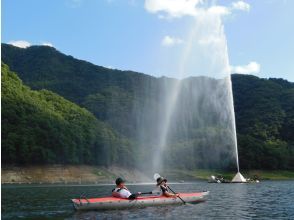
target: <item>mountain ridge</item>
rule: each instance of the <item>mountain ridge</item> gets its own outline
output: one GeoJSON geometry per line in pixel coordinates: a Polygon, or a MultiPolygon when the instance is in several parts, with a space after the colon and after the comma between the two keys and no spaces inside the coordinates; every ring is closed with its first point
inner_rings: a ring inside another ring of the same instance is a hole
{"type": "MultiPolygon", "coordinates": [[[[53,91],[71,101],[89,110],[100,120],[108,124],[120,134],[133,142],[136,131],[137,122],[133,120],[133,106],[145,107],[143,100],[147,97],[154,106],[159,100],[158,94],[163,83],[169,83],[175,79],[164,77],[158,78],[144,74],[130,71],[114,70],[92,64],[86,61],[82,61],[63,54],[52,48],[40,46],[20,50],[10,45],[2,44],[2,60],[9,65],[12,70],[18,73],[23,82],[36,90],[45,89],[53,91]],[[48,52],[39,52],[44,50],[48,52]]],[[[232,74],[233,91],[235,107],[241,167],[248,168],[262,168],[271,169],[293,167],[293,159],[286,157],[287,162],[283,163],[282,158],[274,151],[284,152],[283,155],[293,155],[293,119],[294,106],[291,101],[294,96],[294,83],[279,78],[261,79],[252,75],[232,74]],[[257,153],[251,154],[245,150],[251,148],[251,152],[263,152],[261,159],[257,158],[257,153]],[[272,163],[268,161],[260,163],[263,158],[273,158],[277,162],[272,163]]],[[[196,82],[202,79],[212,82],[217,80],[206,77],[188,77],[185,81],[196,82]]]]}

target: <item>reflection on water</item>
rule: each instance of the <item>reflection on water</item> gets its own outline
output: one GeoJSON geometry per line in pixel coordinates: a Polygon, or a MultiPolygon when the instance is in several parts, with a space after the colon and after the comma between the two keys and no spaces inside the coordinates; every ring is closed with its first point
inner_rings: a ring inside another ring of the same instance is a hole
{"type": "MultiPolygon", "coordinates": [[[[258,184],[208,184],[205,182],[197,182],[186,184],[176,184],[171,186],[177,191],[193,192],[198,191],[209,190],[210,192],[207,202],[191,205],[168,206],[158,207],[150,207],[137,209],[100,211],[78,212],[74,211],[70,199],[79,197],[82,194],[88,197],[96,197],[109,195],[113,186],[109,185],[73,186],[33,186],[29,185],[9,186],[2,186],[2,219],[92,219],[167,219],[261,219],[294,219],[294,181],[266,181],[258,184]]],[[[152,185],[131,185],[129,188],[133,191],[149,191],[154,189],[152,185]]]]}

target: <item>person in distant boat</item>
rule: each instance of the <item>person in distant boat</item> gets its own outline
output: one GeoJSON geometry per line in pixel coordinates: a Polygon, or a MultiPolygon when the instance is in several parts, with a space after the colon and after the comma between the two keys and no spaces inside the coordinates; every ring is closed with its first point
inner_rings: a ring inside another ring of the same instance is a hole
{"type": "Polygon", "coordinates": [[[167,184],[167,179],[163,178],[164,177],[161,177],[157,178],[157,186],[161,188],[160,189],[162,193],[162,195],[166,196],[167,197],[178,197],[179,195],[180,194],[175,194],[170,192],[169,190],[169,186],[167,184]]]}
{"type": "Polygon", "coordinates": [[[115,180],[116,186],[117,187],[112,190],[112,196],[114,197],[121,198],[132,199],[130,200],[137,198],[137,196],[141,194],[141,192],[135,193],[137,194],[132,194],[129,190],[125,185],[125,181],[121,178],[120,177],[115,180]]]}

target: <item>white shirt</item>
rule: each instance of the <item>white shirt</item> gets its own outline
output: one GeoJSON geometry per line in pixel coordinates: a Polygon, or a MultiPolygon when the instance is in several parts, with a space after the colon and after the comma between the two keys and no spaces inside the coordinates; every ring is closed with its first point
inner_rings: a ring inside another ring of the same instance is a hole
{"type": "Polygon", "coordinates": [[[130,191],[127,190],[123,188],[122,189],[120,188],[115,188],[112,194],[114,197],[123,198],[129,198],[130,194],[131,195],[130,191]]]}

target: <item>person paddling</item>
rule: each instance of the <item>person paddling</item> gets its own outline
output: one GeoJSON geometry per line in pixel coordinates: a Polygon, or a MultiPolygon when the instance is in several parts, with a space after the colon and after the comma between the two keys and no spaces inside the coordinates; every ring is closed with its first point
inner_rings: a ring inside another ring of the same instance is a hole
{"type": "Polygon", "coordinates": [[[162,195],[166,196],[167,197],[178,197],[179,195],[180,194],[176,194],[169,192],[169,188],[167,184],[167,179],[163,178],[164,177],[160,177],[156,180],[157,182],[157,186],[159,186],[162,193],[162,195]]]}
{"type": "Polygon", "coordinates": [[[135,193],[137,194],[132,194],[129,190],[125,185],[125,181],[121,178],[119,178],[121,177],[117,178],[115,182],[117,187],[112,190],[112,196],[115,197],[120,198],[131,199],[131,200],[136,198],[137,196],[141,194],[141,192],[135,193]]]}

